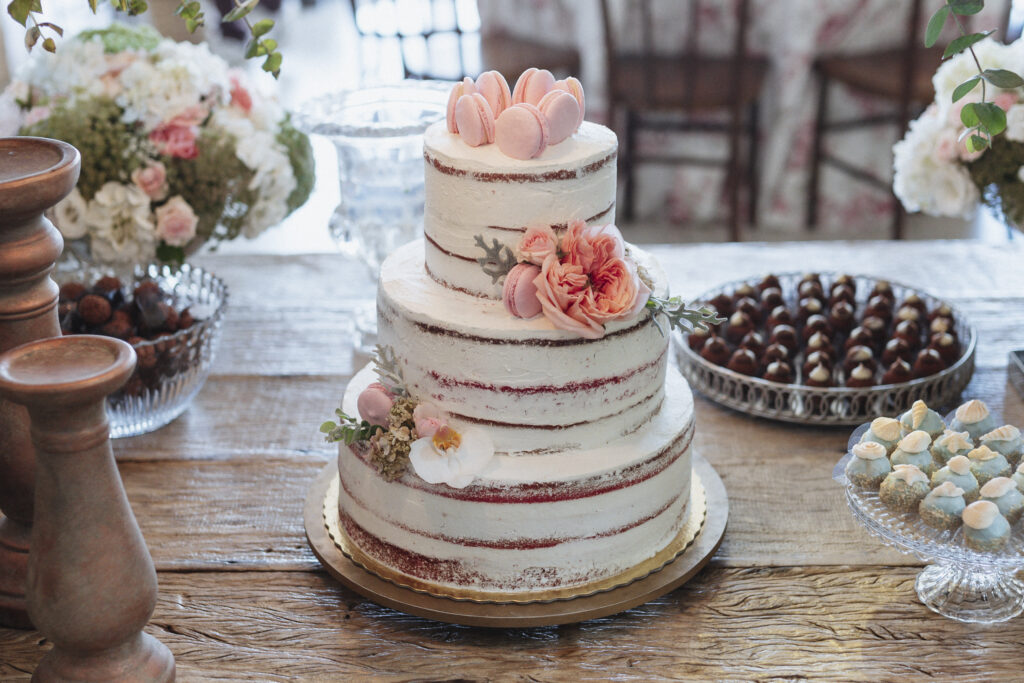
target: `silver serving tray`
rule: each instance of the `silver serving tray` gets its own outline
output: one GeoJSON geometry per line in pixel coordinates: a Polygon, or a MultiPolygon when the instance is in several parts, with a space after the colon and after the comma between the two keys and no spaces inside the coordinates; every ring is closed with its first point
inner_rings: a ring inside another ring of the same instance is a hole
{"type": "MultiPolygon", "coordinates": [[[[674,338],[680,370],[693,388],[717,403],[747,414],[780,421],[818,425],[850,426],[862,424],[882,415],[895,415],[907,410],[918,398],[940,412],[954,407],[974,372],[977,337],[975,329],[967,323],[961,311],[954,307],[955,329],[963,349],[962,355],[953,365],[934,375],[901,383],[859,388],[838,387],[820,388],[797,384],[785,384],[748,376],[711,363],[689,348],[685,334],[676,332],[674,338]]],[[[888,280],[898,303],[914,292],[924,301],[930,311],[944,301],[917,289],[888,280]]],[[[741,284],[757,285],[761,277],[728,282],[695,298],[694,302],[708,302],[720,293],[731,294],[741,284]]],[[[797,284],[803,273],[778,274],[787,306],[794,308],[797,284]]],[[[858,311],[878,279],[864,276],[855,276],[858,311]]],[[[819,273],[825,283],[832,280],[839,274],[819,273]]]]}

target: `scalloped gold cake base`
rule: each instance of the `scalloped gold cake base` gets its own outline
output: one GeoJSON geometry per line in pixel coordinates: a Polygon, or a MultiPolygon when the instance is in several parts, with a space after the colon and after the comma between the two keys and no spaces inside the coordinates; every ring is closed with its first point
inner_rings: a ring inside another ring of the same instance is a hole
{"type": "Polygon", "coordinates": [[[430,587],[442,594],[433,596],[421,588],[404,587],[365,569],[348,557],[330,536],[324,515],[325,509],[338,506],[325,506],[331,484],[338,476],[334,457],[313,484],[307,497],[304,516],[307,538],[314,553],[332,576],[349,588],[379,604],[411,614],[445,622],[487,627],[522,627],[572,623],[617,613],[647,602],[672,590],[686,582],[708,562],[721,543],[728,517],[728,499],[723,485],[715,470],[699,454],[693,454],[694,491],[691,495],[694,511],[683,531],[664,551],[627,572],[608,580],[571,589],[524,594],[500,594],[475,591],[473,598],[446,587],[430,587]],[[510,596],[514,601],[497,601],[510,596]],[[701,503],[693,499],[699,493],[701,503]]]}

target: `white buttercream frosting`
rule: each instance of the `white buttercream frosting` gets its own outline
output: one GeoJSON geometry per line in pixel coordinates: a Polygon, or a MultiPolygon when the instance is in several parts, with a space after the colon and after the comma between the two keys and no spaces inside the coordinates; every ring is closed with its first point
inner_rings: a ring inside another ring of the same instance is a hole
{"type": "Polygon", "coordinates": [[[927,484],[929,480],[922,470],[920,470],[917,466],[909,464],[898,464],[893,467],[893,472],[889,475],[895,479],[904,481],[908,485],[913,485],[916,483],[923,483],[927,484]]]}
{"type": "Polygon", "coordinates": [[[983,443],[990,441],[1012,441],[1021,438],[1021,433],[1019,429],[1012,425],[1004,425],[993,430],[980,437],[980,441],[983,443]]]}
{"type": "Polygon", "coordinates": [[[964,424],[971,424],[976,423],[984,419],[989,415],[989,411],[986,405],[981,401],[977,399],[973,399],[958,407],[955,413],[956,419],[964,424]]]}
{"type": "Polygon", "coordinates": [[[426,265],[435,278],[453,287],[491,298],[501,298],[501,283],[493,283],[474,260],[484,254],[474,240],[478,234],[490,245],[494,238],[514,252],[526,226],[564,226],[572,219],[590,220],[598,224],[614,222],[615,216],[617,139],[613,132],[600,124],[584,122],[576,133],[562,143],[548,147],[539,157],[527,160],[514,159],[503,154],[496,145],[468,146],[459,136],[448,133],[445,121],[430,126],[424,135],[425,167],[425,198],[424,233],[427,238],[426,265]],[[514,174],[513,179],[501,179],[496,176],[514,174]]]}
{"type": "Polygon", "coordinates": [[[809,378],[817,382],[824,382],[828,380],[830,376],[830,373],[824,365],[818,364],[809,374],[809,378]]]}
{"type": "Polygon", "coordinates": [[[991,460],[999,456],[999,454],[988,447],[983,445],[970,451],[968,454],[968,458],[975,461],[986,461],[991,460]]]}
{"type": "Polygon", "coordinates": [[[853,446],[852,451],[854,455],[858,458],[866,460],[874,460],[887,457],[886,448],[877,442],[862,442],[853,446]]]}
{"type": "Polygon", "coordinates": [[[851,377],[858,380],[864,380],[869,379],[873,377],[874,373],[864,365],[860,363],[851,373],[851,377]]]}
{"type": "Polygon", "coordinates": [[[984,497],[989,498],[999,498],[1011,491],[1017,489],[1017,483],[1008,477],[997,477],[992,479],[982,486],[979,493],[984,497]]]}
{"type": "Polygon", "coordinates": [[[970,472],[970,461],[966,456],[958,455],[953,457],[948,461],[947,465],[950,470],[956,474],[960,475],[964,475],[970,472]]]}
{"type": "Polygon", "coordinates": [[[897,448],[907,453],[919,453],[925,451],[931,443],[931,439],[927,432],[917,430],[912,432],[899,441],[897,448]]]}
{"type": "Polygon", "coordinates": [[[965,508],[962,514],[962,518],[965,524],[974,529],[980,530],[988,528],[1000,515],[999,510],[996,504],[990,501],[976,501],[965,508]]]}
{"type": "Polygon", "coordinates": [[[878,437],[887,441],[894,441],[898,439],[901,433],[899,420],[886,417],[879,417],[872,421],[870,428],[873,433],[878,437]]]}
{"type": "Polygon", "coordinates": [[[950,481],[946,481],[941,484],[932,490],[931,495],[939,497],[956,497],[964,495],[964,490],[950,481]]]}
{"type": "Polygon", "coordinates": [[[936,440],[936,444],[944,448],[951,453],[972,449],[973,445],[970,440],[970,436],[968,432],[957,432],[948,429],[936,440]]]}

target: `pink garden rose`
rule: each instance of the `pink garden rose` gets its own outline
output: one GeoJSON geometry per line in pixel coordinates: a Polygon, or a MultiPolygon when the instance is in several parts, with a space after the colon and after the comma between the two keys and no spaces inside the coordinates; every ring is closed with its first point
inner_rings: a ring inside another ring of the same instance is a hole
{"type": "Polygon", "coordinates": [[[537,296],[541,303],[543,313],[557,328],[575,332],[584,338],[595,339],[602,337],[604,333],[603,326],[588,315],[587,310],[593,310],[593,302],[586,302],[587,297],[592,297],[588,274],[581,265],[567,262],[560,262],[555,254],[550,254],[545,261],[540,273],[534,281],[537,287],[537,296]]]}
{"type": "Polygon", "coordinates": [[[179,195],[172,198],[164,205],[156,209],[156,232],[158,237],[171,246],[184,246],[195,236],[198,219],[191,206],[179,195]]]}
{"type": "Polygon", "coordinates": [[[574,220],[569,223],[568,229],[562,239],[562,250],[566,261],[580,266],[587,272],[591,272],[606,260],[614,258],[621,259],[625,257],[624,243],[620,232],[613,224],[586,226],[582,220],[574,220]]]}
{"type": "Polygon", "coordinates": [[[447,423],[441,411],[434,405],[427,403],[420,403],[414,408],[413,417],[416,430],[417,438],[421,439],[433,437],[440,430],[447,427],[447,423]]]}
{"type": "Polygon", "coordinates": [[[160,162],[151,162],[145,166],[137,168],[131,175],[132,182],[142,190],[152,200],[159,201],[165,198],[169,189],[166,180],[166,167],[160,162]]]}
{"type": "Polygon", "coordinates": [[[609,258],[597,270],[590,274],[591,289],[592,295],[581,300],[581,309],[589,319],[601,324],[615,320],[628,319],[637,315],[646,304],[651,291],[640,279],[635,266],[621,258],[609,258]]]}
{"type": "Polygon", "coordinates": [[[521,239],[518,246],[519,260],[539,266],[543,264],[545,260],[549,255],[557,253],[558,239],[550,225],[539,226],[529,227],[521,239]]]}
{"type": "Polygon", "coordinates": [[[158,126],[149,134],[149,138],[160,153],[168,156],[185,159],[194,159],[198,156],[199,152],[196,140],[198,133],[198,126],[180,125],[169,123],[165,123],[158,126]]]}
{"type": "Polygon", "coordinates": [[[253,102],[250,93],[241,83],[241,81],[237,74],[231,74],[230,79],[231,87],[230,92],[231,100],[231,104],[241,109],[247,114],[251,111],[253,102]]]}
{"type": "Polygon", "coordinates": [[[390,414],[394,399],[392,394],[386,386],[380,383],[374,382],[361,392],[357,400],[357,410],[362,419],[372,424],[387,427],[389,422],[390,414]]]}

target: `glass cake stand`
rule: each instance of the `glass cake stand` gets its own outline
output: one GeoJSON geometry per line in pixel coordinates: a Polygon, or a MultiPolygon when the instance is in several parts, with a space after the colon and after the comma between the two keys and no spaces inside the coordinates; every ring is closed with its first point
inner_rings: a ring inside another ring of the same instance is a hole
{"type": "Polygon", "coordinates": [[[1024,526],[1019,522],[1012,527],[1011,538],[1001,551],[994,553],[982,553],[971,550],[964,545],[962,527],[949,531],[933,529],[924,523],[916,513],[895,512],[882,503],[877,492],[857,487],[845,476],[846,465],[854,456],[850,451],[870,425],[865,423],[852,434],[846,454],[835,466],[832,478],[845,488],[847,503],[855,519],[885,544],[930,563],[917,577],[915,585],[920,600],[933,611],[954,620],[970,623],[996,623],[1008,620],[1024,612],[1024,583],[1014,575],[1024,567],[1024,526]]]}

